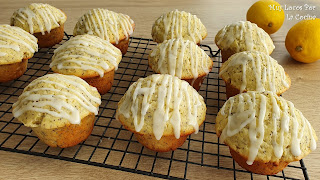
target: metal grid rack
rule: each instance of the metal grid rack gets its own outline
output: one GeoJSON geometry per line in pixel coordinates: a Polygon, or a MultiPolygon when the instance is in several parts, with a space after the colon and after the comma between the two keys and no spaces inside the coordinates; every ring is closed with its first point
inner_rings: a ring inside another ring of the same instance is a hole
{"type": "MultiPolygon", "coordinates": [[[[218,76],[218,72],[220,65],[220,55],[219,51],[212,51],[210,47],[206,45],[200,45],[214,59],[214,66],[212,71],[205,80],[199,92],[204,98],[207,105],[207,115],[206,120],[200,128],[199,133],[190,135],[184,145],[175,151],[164,153],[159,153],[151,151],[139,144],[131,132],[125,130],[115,118],[115,112],[118,102],[130,85],[138,79],[152,74],[152,72],[148,67],[147,57],[149,52],[156,44],[149,39],[131,37],[128,52],[123,58],[115,75],[114,83],[112,89],[106,95],[102,96],[102,104],[100,105],[99,114],[96,118],[95,125],[92,133],[87,140],[74,147],[64,149],[58,148],[52,148],[46,145],[42,142],[32,133],[31,129],[24,126],[12,116],[12,104],[17,101],[18,97],[26,86],[33,80],[48,73],[51,73],[49,66],[53,52],[59,45],[49,48],[40,49],[29,62],[26,73],[18,79],[7,83],[0,83],[0,150],[39,156],[114,169],[151,176],[163,178],[192,179],[202,174],[208,173],[210,177],[215,174],[221,174],[223,178],[260,179],[309,179],[303,161],[291,163],[284,171],[272,176],[264,176],[250,173],[241,168],[231,157],[227,146],[219,142],[214,129],[215,117],[220,108],[225,101],[225,87],[223,82],[218,76]],[[295,177],[291,177],[293,173],[295,177]]],[[[69,39],[70,35],[65,34],[65,38],[60,44],[69,39]]]]}

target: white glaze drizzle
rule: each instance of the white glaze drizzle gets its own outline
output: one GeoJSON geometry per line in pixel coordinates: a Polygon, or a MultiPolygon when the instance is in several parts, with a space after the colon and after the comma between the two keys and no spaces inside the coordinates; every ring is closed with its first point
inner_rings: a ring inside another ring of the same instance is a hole
{"type": "Polygon", "coordinates": [[[301,153],[300,144],[303,133],[305,126],[304,119],[302,119],[302,127],[300,131],[300,137],[299,135],[298,126],[299,126],[296,115],[294,111],[294,107],[293,103],[289,102],[288,103],[290,111],[290,113],[293,117],[292,125],[293,125],[291,137],[291,151],[294,156],[299,156],[301,153]]]}
{"type": "Polygon", "coordinates": [[[87,89],[88,88],[97,91],[96,88],[92,87],[88,85],[87,87],[77,82],[78,81],[88,84],[79,78],[74,76],[70,76],[53,74],[50,74],[35,80],[30,83],[27,87],[34,87],[41,83],[49,84],[62,89],[56,89],[49,86],[47,87],[41,87],[32,89],[28,91],[24,91],[19,98],[17,102],[13,104],[14,109],[13,112],[14,117],[18,118],[19,116],[28,111],[34,111],[43,113],[47,113],[53,116],[66,119],[72,124],[80,124],[81,120],[80,115],[79,108],[75,107],[68,103],[68,101],[76,100],[82,107],[93,113],[97,116],[98,108],[92,103],[101,104],[101,99],[92,95],[87,89]],[[54,111],[43,107],[50,106],[54,108],[54,111]],[[59,78],[59,80],[52,81],[50,78],[59,78]],[[38,94],[39,91],[43,92],[43,94],[38,94]],[[74,86],[73,88],[69,86],[68,85],[74,86]],[[52,94],[55,93],[56,95],[52,94]]]}
{"type": "Polygon", "coordinates": [[[8,53],[2,52],[0,52],[0,56],[6,56],[7,54],[8,53]]]}
{"type": "Polygon", "coordinates": [[[311,139],[310,144],[310,148],[313,152],[315,150],[317,146],[316,141],[314,137],[312,128],[310,123],[303,115],[299,110],[300,117],[302,117],[307,125],[311,139]]]}
{"type": "Polygon", "coordinates": [[[284,132],[288,133],[289,131],[289,121],[290,119],[288,113],[288,108],[287,103],[286,101],[282,101],[282,105],[281,106],[283,110],[282,113],[283,113],[281,117],[281,109],[278,105],[277,101],[275,97],[271,96],[272,110],[272,117],[271,117],[273,121],[272,141],[272,144],[274,148],[274,153],[277,158],[281,158],[282,154],[283,154],[284,132]],[[277,139],[277,134],[278,120],[280,120],[280,141],[278,144],[277,139]]]}
{"type": "Polygon", "coordinates": [[[0,41],[1,45],[0,43],[0,48],[5,48],[12,49],[16,51],[20,51],[20,49],[18,45],[10,45],[4,44],[5,42],[1,40],[0,41]]]}
{"type": "Polygon", "coordinates": [[[102,78],[104,75],[104,70],[108,71],[111,67],[108,65],[107,61],[111,63],[117,71],[119,61],[118,63],[117,57],[121,57],[121,52],[110,43],[100,38],[94,36],[88,35],[80,35],[73,38],[65,43],[54,51],[54,55],[51,62],[50,67],[57,66],[57,69],[74,69],[91,70],[96,71],[102,78]],[[73,63],[78,64],[72,66],[67,63],[73,63]],[[102,53],[98,52],[99,49],[104,51],[102,53]]]}
{"type": "Polygon", "coordinates": [[[83,30],[79,29],[82,26],[86,27],[85,28],[85,33],[92,34],[96,35],[110,42],[110,38],[108,32],[110,32],[114,37],[116,44],[120,43],[119,42],[120,34],[120,29],[122,30],[124,35],[126,36],[126,41],[133,32],[133,27],[134,21],[127,15],[120,13],[118,13],[104,9],[99,8],[97,9],[93,9],[91,10],[80,18],[77,24],[75,31],[78,34],[83,34],[83,30]]]}
{"type": "Polygon", "coordinates": [[[153,125],[153,132],[157,140],[160,140],[166,127],[166,123],[169,121],[173,127],[175,136],[177,140],[180,136],[181,126],[181,121],[180,106],[182,102],[185,102],[188,109],[187,115],[188,119],[188,124],[194,127],[196,134],[198,131],[199,126],[197,121],[198,111],[198,107],[202,105],[199,96],[195,90],[190,95],[188,89],[188,83],[170,75],[164,75],[156,74],[148,77],[147,86],[142,88],[141,86],[145,79],[141,79],[135,82],[136,86],[134,90],[132,84],[123,98],[125,99],[118,109],[117,116],[122,113],[127,118],[133,117],[134,126],[136,131],[140,132],[144,125],[145,116],[150,106],[150,101],[153,96],[157,96],[156,109],[152,115],[153,125]],[[142,100],[138,100],[138,96],[143,96],[142,100]],[[141,104],[141,111],[139,111],[139,104],[141,104]],[[157,95],[155,93],[156,89],[158,89],[157,95]],[[131,97],[132,90],[133,92],[131,97]]]}
{"type": "Polygon", "coordinates": [[[270,101],[272,108],[271,117],[273,125],[272,132],[272,143],[274,154],[277,158],[281,158],[283,154],[284,140],[284,132],[291,134],[291,154],[297,157],[301,155],[300,143],[304,135],[305,128],[307,127],[310,134],[310,148],[312,151],[316,149],[316,143],[311,126],[307,119],[303,116],[301,112],[294,108],[294,106],[291,102],[279,97],[271,92],[266,92],[269,94],[260,94],[256,92],[250,91],[230,98],[223,106],[220,111],[222,116],[228,115],[228,121],[219,138],[224,142],[226,138],[230,137],[240,132],[245,126],[249,125],[249,134],[250,144],[247,164],[251,166],[256,157],[264,137],[264,123],[268,101],[270,101]],[[256,109],[255,111],[256,106],[259,106],[259,115],[257,121],[255,117],[256,109]],[[295,112],[298,112],[301,119],[301,124],[298,123],[297,117],[295,112]],[[256,105],[256,95],[260,96],[260,104],[256,105]],[[225,109],[227,104],[231,104],[229,110],[226,114],[225,109]],[[234,103],[237,96],[239,98],[239,102],[236,107],[234,103]],[[292,128],[289,132],[289,126],[291,120],[292,122],[292,128]],[[279,135],[278,133],[278,122],[280,124],[279,135]],[[244,109],[246,103],[248,104],[248,108],[244,109]],[[279,136],[279,142],[277,142],[277,136],[279,136]]]}
{"type": "Polygon", "coordinates": [[[39,27],[40,32],[44,35],[46,30],[49,34],[53,28],[53,24],[57,26],[58,27],[60,27],[60,23],[64,23],[65,19],[66,21],[66,17],[65,15],[61,10],[57,9],[56,13],[53,9],[56,8],[50,5],[41,3],[32,3],[27,7],[18,9],[16,12],[17,13],[16,17],[20,22],[24,24],[24,20],[27,21],[30,33],[33,34],[34,32],[34,28],[35,24],[33,23],[36,23],[39,27]],[[42,21],[38,18],[41,17],[42,21]]]}
{"type": "Polygon", "coordinates": [[[194,82],[198,77],[198,72],[202,70],[204,73],[208,74],[210,70],[208,63],[209,59],[207,54],[193,42],[188,40],[178,39],[171,39],[165,41],[157,46],[158,47],[151,52],[150,57],[155,57],[159,53],[159,58],[157,64],[157,68],[156,70],[163,74],[168,74],[176,76],[181,78],[184,70],[183,69],[184,65],[188,59],[184,57],[190,55],[191,72],[193,76],[192,86],[194,82]],[[201,67],[199,68],[198,64],[201,64],[201,67]],[[186,54],[187,48],[188,50],[188,54],[186,54]],[[164,63],[165,59],[167,63],[164,63]],[[177,51],[180,50],[180,53],[177,51]]]}
{"type": "Polygon", "coordinates": [[[260,97],[260,108],[258,119],[258,121],[253,120],[250,124],[249,132],[250,146],[248,159],[246,163],[249,165],[252,165],[254,160],[258,153],[258,151],[263,141],[264,137],[264,121],[266,113],[266,104],[267,104],[265,96],[261,94],[260,97]],[[259,122],[258,123],[258,124],[255,123],[259,122]]]}
{"type": "Polygon", "coordinates": [[[202,37],[201,33],[202,29],[202,23],[200,19],[195,15],[193,15],[184,11],[178,11],[177,9],[161,16],[158,20],[158,24],[160,20],[162,20],[164,25],[164,35],[163,40],[167,40],[168,39],[169,31],[170,29],[170,39],[177,38],[181,38],[186,39],[186,37],[191,37],[191,38],[193,42],[197,42],[197,37],[201,43],[202,37]],[[183,23],[182,14],[183,14],[186,13],[187,15],[187,33],[184,38],[182,33],[184,29],[183,28],[183,23]],[[192,29],[192,25],[191,22],[193,22],[193,25],[194,29],[192,29]]]}
{"type": "MultiPolygon", "coordinates": [[[[241,51],[250,51],[254,50],[254,47],[257,46],[257,43],[253,41],[253,32],[256,32],[261,42],[260,42],[264,48],[266,53],[270,54],[269,49],[267,43],[267,39],[270,39],[270,42],[272,42],[270,37],[264,30],[260,28],[255,24],[248,21],[240,21],[229,25],[227,25],[218,32],[221,32],[218,37],[217,45],[219,45],[219,47],[225,48],[229,48],[232,43],[237,40],[241,42],[245,43],[245,47],[247,48],[241,51]]],[[[236,46],[237,49],[235,49],[238,53],[240,50],[240,46],[236,46]]],[[[273,44],[274,43],[272,43],[273,49],[275,48],[273,44]]]]}
{"type": "MultiPolygon", "coordinates": [[[[0,50],[9,49],[11,49],[18,52],[20,51],[20,49],[18,45],[9,45],[5,44],[6,42],[0,40],[0,50]]],[[[0,56],[4,56],[8,55],[8,54],[4,52],[0,52],[0,56]]]]}
{"type": "Polygon", "coordinates": [[[286,80],[287,79],[283,69],[277,62],[268,55],[262,52],[255,51],[249,52],[251,51],[246,51],[235,54],[226,66],[220,71],[219,75],[221,76],[229,70],[229,68],[233,67],[242,66],[242,81],[240,87],[240,92],[246,91],[248,87],[247,84],[247,71],[250,61],[252,65],[251,71],[252,70],[255,77],[255,91],[262,92],[266,90],[266,87],[269,87],[268,90],[277,93],[276,85],[275,81],[276,75],[276,69],[278,65],[280,74],[279,74],[278,78],[280,78],[283,86],[288,88],[289,86],[286,80]],[[263,61],[267,66],[262,66],[263,61]],[[268,83],[265,82],[268,77],[268,83]],[[253,57],[253,54],[255,54],[256,58],[253,57]],[[260,70],[263,68],[263,71],[260,70]]]}
{"type": "MultiPolygon", "coordinates": [[[[12,26],[6,25],[0,25],[0,50],[11,49],[17,52],[20,52],[21,48],[18,46],[24,47],[30,51],[32,53],[36,52],[38,50],[37,39],[32,35],[28,33],[20,28],[12,26]],[[11,41],[18,44],[9,44],[10,42],[11,41]]],[[[8,54],[4,52],[0,52],[0,56],[4,56],[8,55],[8,54]]]]}

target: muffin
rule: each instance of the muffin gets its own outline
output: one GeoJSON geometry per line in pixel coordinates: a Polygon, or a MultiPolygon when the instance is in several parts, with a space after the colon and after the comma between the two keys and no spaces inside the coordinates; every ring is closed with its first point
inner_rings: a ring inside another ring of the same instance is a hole
{"type": "Polygon", "coordinates": [[[80,35],[72,38],[68,41],[55,50],[52,59],[50,66],[53,72],[68,75],[74,75],[79,77],[83,79],[93,86],[97,88],[100,94],[106,94],[111,88],[113,83],[115,70],[117,69],[122,57],[120,50],[107,41],[100,38],[96,36],[86,34],[84,35],[80,35]]]}
{"type": "Polygon", "coordinates": [[[7,25],[0,25],[0,82],[7,82],[18,78],[25,73],[27,67],[28,59],[32,58],[35,52],[38,51],[37,39],[32,35],[20,28],[7,25]]]}
{"type": "Polygon", "coordinates": [[[250,91],[250,92],[239,94],[227,100],[219,112],[216,118],[216,132],[221,141],[228,145],[232,156],[237,163],[245,169],[254,173],[269,175],[275,174],[284,169],[290,162],[300,160],[312,151],[316,149],[316,145],[317,137],[314,130],[308,121],[299,110],[295,108],[292,102],[288,101],[272,92],[264,92],[262,93],[250,91]]]}
{"type": "Polygon", "coordinates": [[[50,47],[59,43],[63,39],[64,35],[64,24],[67,18],[64,12],[48,4],[38,3],[33,3],[28,6],[17,10],[13,14],[10,21],[12,26],[17,26],[34,35],[38,40],[38,44],[40,48],[50,47]]]}
{"type": "Polygon", "coordinates": [[[215,37],[215,42],[218,47],[221,51],[222,58],[222,62],[225,62],[232,55],[239,52],[246,51],[258,51],[263,52],[270,55],[275,48],[272,40],[268,34],[261,28],[255,24],[248,21],[240,21],[226,26],[219,31],[215,37]]]}
{"type": "Polygon", "coordinates": [[[135,25],[133,20],[127,15],[120,13],[118,13],[104,9],[99,8],[97,9],[92,9],[88,12],[83,15],[78,21],[74,29],[73,34],[75,37],[76,35],[89,34],[94,35],[108,41],[116,47],[120,49],[123,55],[126,54],[128,48],[129,42],[129,38],[135,29],[135,25]]]}
{"type": "Polygon", "coordinates": [[[156,48],[152,50],[148,58],[148,62],[150,67],[154,72],[162,74],[169,74],[177,77],[188,82],[192,86],[198,91],[204,79],[208,73],[212,70],[213,62],[209,56],[198,46],[192,41],[180,39],[169,39],[171,40],[166,40],[162,43],[158,44],[156,48]]]}
{"type": "Polygon", "coordinates": [[[158,42],[156,43],[161,43],[166,40],[173,39],[181,38],[185,40],[189,40],[195,42],[196,44],[200,44],[200,43],[207,35],[207,31],[206,27],[202,24],[201,20],[195,15],[193,15],[187,12],[175,10],[168,13],[162,15],[157,19],[153,25],[152,30],[152,35],[153,41],[158,42]]]}
{"type": "Polygon", "coordinates": [[[237,94],[248,91],[256,91],[260,92],[267,91],[271,91],[279,95],[288,90],[291,84],[291,80],[288,74],[286,73],[281,65],[279,65],[277,61],[268,55],[262,52],[254,51],[243,51],[245,52],[240,52],[233,55],[224,63],[222,65],[220,69],[219,75],[224,81],[226,85],[226,94],[228,98],[237,94]]]}
{"type": "Polygon", "coordinates": [[[91,86],[79,77],[67,75],[55,74],[49,74],[34,80],[26,87],[16,103],[13,104],[13,116],[23,123],[26,127],[31,127],[33,131],[39,138],[41,140],[51,147],[59,147],[64,148],[73,146],[85,140],[91,133],[93,128],[95,115],[98,115],[98,108],[101,103],[101,98],[96,88],[91,86]]]}
{"type": "Polygon", "coordinates": [[[116,117],[126,129],[134,133],[139,142],[146,147],[154,151],[163,152],[174,150],[181,146],[189,135],[195,132],[197,133],[200,125],[204,122],[206,113],[206,106],[201,95],[186,82],[181,80],[177,77],[165,74],[155,74],[145,78],[141,78],[136,82],[131,85],[119,102],[116,113],[116,117]]]}

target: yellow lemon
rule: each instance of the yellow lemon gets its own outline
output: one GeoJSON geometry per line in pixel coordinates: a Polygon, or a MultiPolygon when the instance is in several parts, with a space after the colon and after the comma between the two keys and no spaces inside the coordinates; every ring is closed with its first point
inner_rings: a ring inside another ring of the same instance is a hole
{"type": "Polygon", "coordinates": [[[295,60],[306,63],[311,63],[316,61],[320,59],[320,18],[315,18],[317,19],[309,20],[303,20],[294,25],[288,32],[285,41],[285,45],[289,53],[295,60]]]}
{"type": "Polygon", "coordinates": [[[271,0],[260,0],[253,4],[249,9],[247,13],[247,20],[258,25],[261,28],[265,30],[268,34],[272,34],[279,30],[282,25],[284,21],[285,17],[284,11],[279,3],[275,1],[271,0]]]}

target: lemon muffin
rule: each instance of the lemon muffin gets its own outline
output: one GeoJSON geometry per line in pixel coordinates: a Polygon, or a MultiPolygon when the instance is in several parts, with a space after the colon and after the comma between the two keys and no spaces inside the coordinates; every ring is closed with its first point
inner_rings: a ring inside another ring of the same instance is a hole
{"type": "Polygon", "coordinates": [[[87,35],[80,35],[72,38],[68,41],[55,50],[52,59],[50,66],[53,71],[57,73],[69,75],[74,75],[79,77],[83,79],[93,86],[97,88],[100,94],[106,94],[111,88],[113,83],[115,70],[117,69],[122,57],[120,50],[107,41],[100,38],[96,36],[85,34],[87,35]]]}
{"type": "Polygon", "coordinates": [[[219,49],[221,49],[222,61],[223,62],[227,61],[230,56],[236,53],[244,51],[258,51],[263,52],[269,55],[272,53],[275,47],[271,38],[263,29],[259,27],[255,24],[248,21],[240,21],[235,23],[227,25],[219,31],[215,37],[215,42],[219,49]]]}
{"type": "Polygon", "coordinates": [[[98,108],[101,102],[100,96],[96,88],[91,86],[79,77],[67,75],[55,74],[49,74],[34,80],[26,87],[16,103],[13,104],[13,115],[27,127],[31,127],[37,136],[48,145],[52,147],[59,147],[64,148],[73,146],[85,140],[91,133],[93,128],[95,115],[98,115],[98,108]]]}
{"type": "Polygon", "coordinates": [[[208,73],[212,70],[213,62],[209,56],[198,46],[192,41],[180,39],[169,39],[171,40],[166,40],[162,43],[158,44],[156,48],[152,50],[148,58],[149,65],[151,69],[157,73],[164,74],[168,74],[176,76],[181,79],[186,81],[198,91],[204,79],[208,73]]]}
{"type": "Polygon", "coordinates": [[[187,12],[183,11],[174,10],[174,11],[169,12],[160,16],[155,22],[153,25],[152,30],[152,36],[154,41],[158,43],[160,43],[164,41],[169,39],[180,38],[192,41],[198,44],[207,36],[207,31],[206,27],[202,24],[201,20],[195,15],[193,15],[187,12]]]}
{"type": "Polygon", "coordinates": [[[228,145],[232,156],[238,164],[247,170],[255,173],[269,175],[275,174],[284,169],[290,162],[300,160],[312,151],[316,149],[316,145],[317,137],[314,130],[308,121],[299,110],[295,108],[292,102],[288,101],[283,98],[278,96],[272,92],[264,92],[262,93],[250,91],[250,92],[240,94],[228,99],[219,112],[216,119],[216,132],[221,141],[228,145]]]}
{"type": "Polygon", "coordinates": [[[226,94],[228,98],[237,94],[248,91],[256,91],[260,92],[267,91],[271,91],[279,95],[288,90],[291,84],[291,80],[288,74],[286,73],[281,65],[279,65],[277,61],[268,55],[262,52],[254,51],[243,51],[245,52],[240,52],[233,55],[224,63],[222,65],[220,69],[219,75],[224,81],[226,85],[226,94]]]}
{"type": "Polygon", "coordinates": [[[145,78],[141,78],[136,82],[131,85],[119,102],[116,114],[116,118],[120,121],[125,128],[134,133],[137,139],[141,144],[150,149],[159,152],[164,152],[176,149],[181,146],[189,135],[195,132],[197,133],[200,125],[204,122],[206,113],[206,106],[201,95],[186,82],[181,80],[177,77],[165,74],[155,74],[145,78]]]}
{"type": "Polygon", "coordinates": [[[12,26],[17,26],[32,34],[37,37],[39,47],[42,48],[49,47],[53,46],[58,43],[63,39],[64,33],[64,24],[67,18],[64,12],[48,4],[38,3],[32,3],[26,7],[16,10],[13,14],[10,21],[12,26]]]}
{"type": "Polygon", "coordinates": [[[32,56],[33,58],[34,53],[38,50],[37,39],[32,35],[20,28],[7,25],[0,25],[0,82],[5,82],[13,80],[18,78],[23,75],[26,70],[28,61],[32,56]]]}
{"type": "Polygon", "coordinates": [[[133,20],[127,15],[120,13],[118,13],[104,9],[99,8],[97,9],[92,9],[81,17],[74,28],[73,35],[91,34],[102,38],[108,41],[121,50],[122,54],[126,54],[128,48],[129,42],[129,38],[135,29],[135,25],[133,20]]]}

